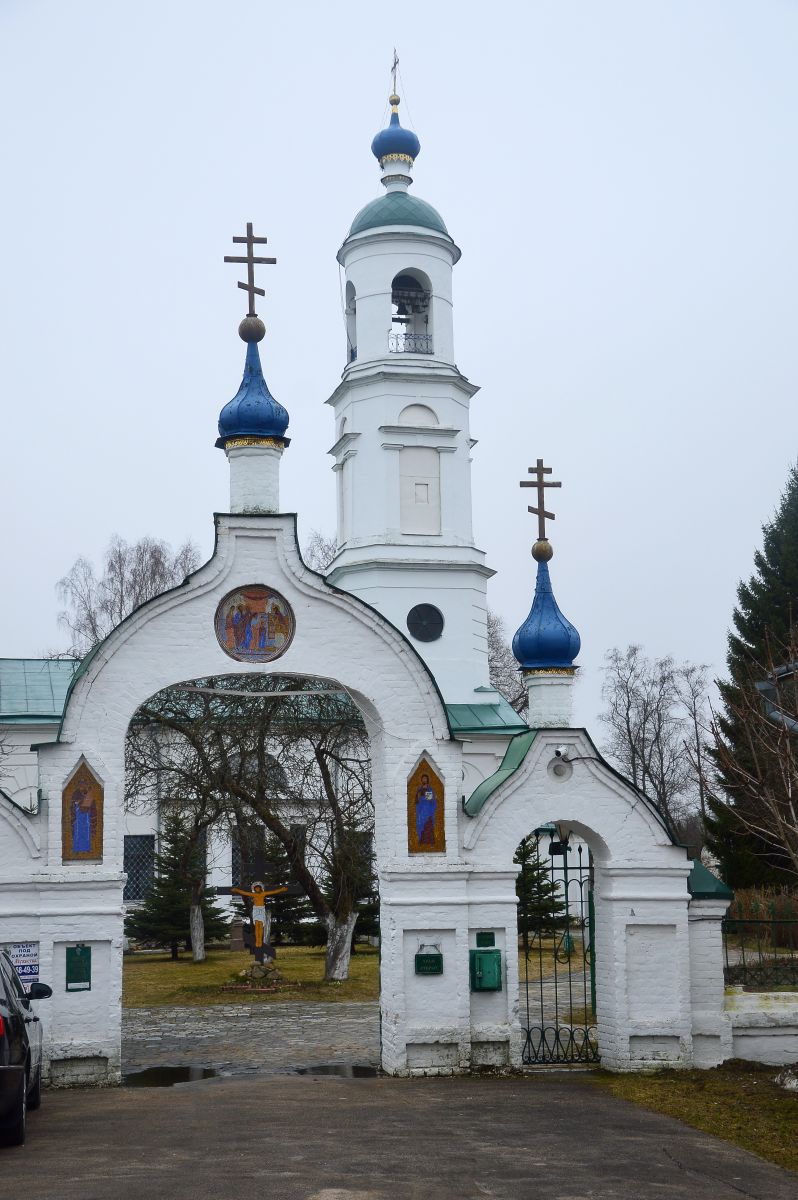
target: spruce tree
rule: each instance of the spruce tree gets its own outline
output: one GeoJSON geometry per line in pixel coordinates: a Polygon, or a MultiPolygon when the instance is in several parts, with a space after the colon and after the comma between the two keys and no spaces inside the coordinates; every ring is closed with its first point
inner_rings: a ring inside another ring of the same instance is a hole
{"type": "Polygon", "coordinates": [[[541,861],[539,851],[539,838],[533,833],[523,839],[517,849],[513,860],[521,869],[517,878],[516,889],[518,900],[518,929],[522,938],[524,953],[528,954],[530,937],[541,936],[546,932],[552,932],[563,920],[565,913],[565,903],[556,881],[552,879],[548,862],[541,861]]]}
{"type": "MultiPolygon", "coordinates": [[[[739,714],[741,694],[765,679],[789,643],[798,615],[798,467],[792,468],[774,518],[764,526],[762,547],[754,555],[754,573],[737,587],[737,605],[733,613],[733,629],[729,632],[727,658],[729,679],[719,684],[723,706],[717,721],[720,733],[740,764],[752,768],[739,714]]],[[[719,767],[720,781],[727,795],[714,797],[708,801],[707,846],[717,859],[723,880],[732,887],[757,886],[784,880],[775,866],[780,856],[772,845],[744,830],[739,820],[738,805],[755,803],[755,798],[742,796],[729,774],[719,767]]]]}
{"type": "MultiPolygon", "coordinates": [[[[301,931],[301,922],[313,916],[313,911],[305,894],[293,895],[276,895],[269,899],[268,903],[272,913],[272,921],[270,933],[270,940],[274,945],[286,941],[295,942],[300,941],[301,931]]],[[[266,834],[264,841],[264,849],[265,857],[270,864],[267,887],[272,885],[276,886],[287,885],[295,882],[287,854],[279,838],[272,834],[266,834]]]]}
{"type": "MultiPolygon", "coordinates": [[[[152,885],[141,905],[128,913],[125,919],[125,932],[128,937],[170,949],[172,959],[177,961],[179,944],[190,939],[190,910],[192,899],[192,880],[200,870],[204,873],[203,848],[195,842],[194,847],[187,847],[187,835],[176,818],[170,817],[164,821],[161,832],[161,850],[155,857],[156,871],[152,885]]],[[[228,921],[223,911],[204,895],[200,899],[207,941],[220,940],[228,934],[228,921]]]]}

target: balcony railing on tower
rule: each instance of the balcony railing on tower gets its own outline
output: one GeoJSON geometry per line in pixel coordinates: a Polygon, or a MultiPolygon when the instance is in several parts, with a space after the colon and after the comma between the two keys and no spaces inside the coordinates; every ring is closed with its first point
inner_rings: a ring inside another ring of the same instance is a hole
{"type": "Polygon", "coordinates": [[[432,334],[421,334],[403,330],[393,330],[389,333],[388,344],[389,353],[404,353],[433,354],[432,334]]]}

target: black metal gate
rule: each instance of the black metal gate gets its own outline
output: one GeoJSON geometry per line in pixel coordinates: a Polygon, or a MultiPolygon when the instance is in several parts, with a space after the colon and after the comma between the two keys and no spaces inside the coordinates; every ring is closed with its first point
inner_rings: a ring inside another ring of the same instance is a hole
{"type": "Polygon", "coordinates": [[[588,846],[570,839],[553,825],[538,829],[522,841],[514,860],[521,865],[518,883],[519,908],[518,913],[520,966],[519,979],[521,1022],[525,1037],[522,1057],[524,1064],[582,1064],[599,1062],[595,1013],[594,914],[592,884],[592,858],[588,846]]]}

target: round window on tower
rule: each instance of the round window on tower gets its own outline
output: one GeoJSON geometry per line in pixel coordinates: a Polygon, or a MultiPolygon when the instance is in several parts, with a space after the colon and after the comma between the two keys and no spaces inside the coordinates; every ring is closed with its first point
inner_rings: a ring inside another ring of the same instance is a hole
{"type": "Polygon", "coordinates": [[[431,642],[440,638],[444,627],[444,620],[443,615],[438,608],[430,604],[420,604],[413,607],[407,615],[407,628],[414,639],[424,642],[431,642]]]}

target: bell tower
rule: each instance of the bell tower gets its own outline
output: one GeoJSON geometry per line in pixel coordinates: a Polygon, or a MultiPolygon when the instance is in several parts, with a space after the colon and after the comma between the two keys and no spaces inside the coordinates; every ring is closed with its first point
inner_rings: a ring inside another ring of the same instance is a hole
{"type": "Polygon", "coordinates": [[[421,149],[418,137],[399,123],[399,96],[393,93],[389,125],[375,136],[371,149],[379,164],[384,193],[356,215],[337,257],[345,273],[346,363],[340,383],[328,401],[335,413],[336,442],[331,449],[337,480],[337,553],[327,578],[373,605],[401,629],[427,661],[447,703],[475,702],[474,689],[488,686],[486,582],[493,573],[485,564],[484,553],[475,547],[472,530],[470,400],[479,389],[461,374],[454,360],[452,272],[461,255],[438,211],[410,192],[414,163],[421,149]]]}

